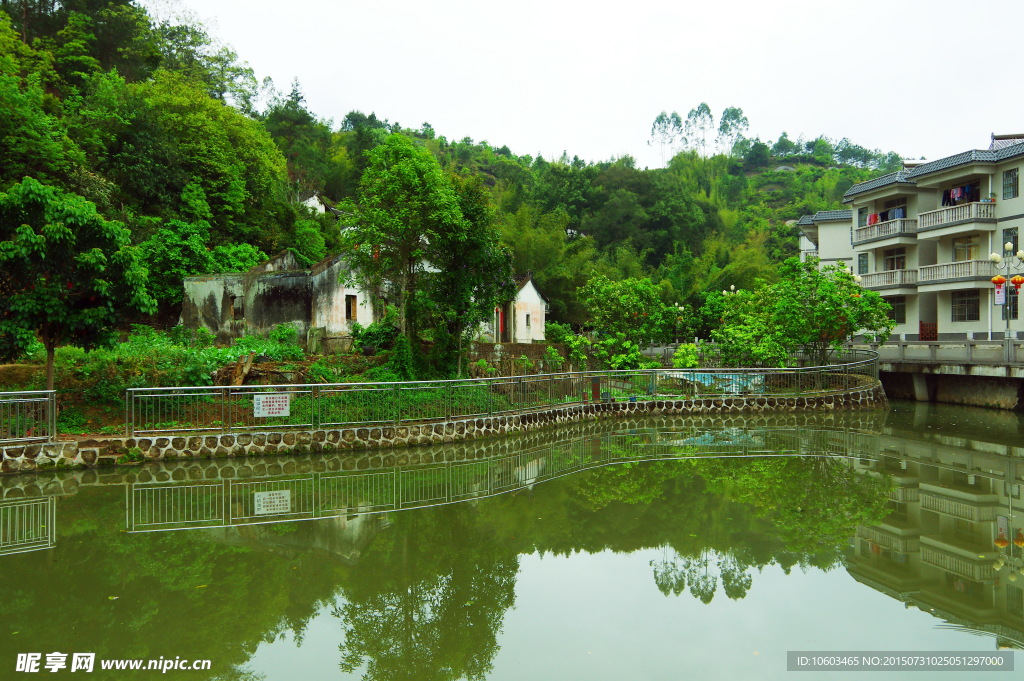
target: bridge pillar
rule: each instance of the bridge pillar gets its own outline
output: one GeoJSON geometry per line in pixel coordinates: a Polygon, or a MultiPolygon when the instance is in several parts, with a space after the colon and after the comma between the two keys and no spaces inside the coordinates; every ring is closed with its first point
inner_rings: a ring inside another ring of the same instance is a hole
{"type": "Polygon", "coordinates": [[[929,400],[928,387],[925,374],[921,373],[913,373],[911,375],[913,380],[915,399],[920,402],[928,402],[929,400]]]}

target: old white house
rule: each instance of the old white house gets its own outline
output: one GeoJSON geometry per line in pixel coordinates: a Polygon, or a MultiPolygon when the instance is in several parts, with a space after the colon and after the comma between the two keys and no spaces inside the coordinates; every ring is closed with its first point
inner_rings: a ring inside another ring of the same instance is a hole
{"type": "Polygon", "coordinates": [[[545,340],[545,320],[548,307],[548,301],[535,285],[531,271],[524,276],[517,280],[517,293],[515,299],[506,305],[495,307],[494,316],[489,329],[485,329],[484,333],[490,335],[496,343],[526,343],[541,342],[545,340]]]}

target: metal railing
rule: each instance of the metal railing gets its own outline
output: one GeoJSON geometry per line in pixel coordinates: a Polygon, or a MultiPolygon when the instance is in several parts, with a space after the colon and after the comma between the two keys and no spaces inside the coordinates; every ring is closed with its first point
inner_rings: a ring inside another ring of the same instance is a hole
{"type": "Polygon", "coordinates": [[[844,391],[877,379],[877,353],[869,350],[844,350],[835,355],[836,365],[780,368],[712,368],[577,372],[493,378],[377,383],[130,388],[126,393],[125,428],[127,437],[180,433],[226,433],[273,429],[309,429],[375,427],[519,414],[553,407],[615,402],[746,396],[799,396],[844,391]]]}
{"type": "Polygon", "coordinates": [[[853,244],[856,245],[862,242],[893,236],[916,235],[918,222],[916,219],[897,218],[899,219],[890,220],[872,225],[858,228],[854,231],[853,244]]]}
{"type": "Polygon", "coordinates": [[[0,556],[51,548],[55,545],[55,517],[56,503],[53,497],[43,498],[27,498],[0,502],[0,556]]]}
{"type": "Polygon", "coordinates": [[[56,426],[55,391],[34,391],[0,392],[0,445],[42,442],[50,442],[56,439],[56,426]]]}
{"type": "Polygon", "coordinates": [[[968,220],[992,220],[996,219],[995,210],[995,204],[988,202],[974,202],[922,213],[918,215],[919,222],[918,231],[936,228],[945,225],[968,220]]]}

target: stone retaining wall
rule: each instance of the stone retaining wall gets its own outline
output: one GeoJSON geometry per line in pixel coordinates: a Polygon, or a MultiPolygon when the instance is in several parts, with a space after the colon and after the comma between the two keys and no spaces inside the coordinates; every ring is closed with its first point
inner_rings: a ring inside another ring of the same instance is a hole
{"type": "Polygon", "coordinates": [[[7,474],[40,470],[112,466],[131,457],[152,461],[203,459],[375,449],[455,443],[531,431],[550,426],[609,418],[642,418],[667,415],[708,416],[733,414],[781,413],[803,411],[834,411],[883,408],[888,404],[880,382],[850,391],[810,397],[762,397],[754,396],[634,402],[621,402],[557,407],[517,415],[456,419],[444,422],[409,425],[320,430],[296,430],[227,434],[188,435],[142,438],[117,438],[3,447],[0,472],[7,474]]]}

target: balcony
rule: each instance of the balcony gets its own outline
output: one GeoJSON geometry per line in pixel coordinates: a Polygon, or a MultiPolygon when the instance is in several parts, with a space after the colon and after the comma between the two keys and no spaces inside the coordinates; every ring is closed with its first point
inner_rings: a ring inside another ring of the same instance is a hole
{"type": "Polygon", "coordinates": [[[869,289],[880,289],[906,287],[913,287],[917,285],[918,277],[918,270],[914,269],[904,269],[902,270],[893,270],[869,274],[861,275],[861,287],[869,289]]]}
{"type": "Polygon", "coordinates": [[[801,262],[808,262],[809,257],[818,258],[819,256],[819,251],[816,249],[812,250],[801,250],[801,262]]]}
{"type": "Polygon", "coordinates": [[[907,219],[901,218],[858,228],[854,231],[853,242],[855,246],[863,243],[901,236],[916,236],[918,221],[914,219],[907,219]]]}
{"type": "Polygon", "coordinates": [[[876,527],[868,527],[862,526],[857,528],[856,533],[858,537],[874,543],[880,547],[901,553],[917,553],[920,549],[919,541],[917,536],[903,537],[891,533],[876,527]]]}
{"type": "Polygon", "coordinates": [[[916,487],[909,487],[899,486],[889,492],[889,499],[898,502],[919,502],[919,489],[916,487]]]}
{"type": "Polygon", "coordinates": [[[964,261],[919,267],[917,281],[918,285],[924,285],[956,281],[989,280],[999,272],[990,260],[967,260],[964,261]]]}
{"type": "Polygon", "coordinates": [[[983,562],[942,549],[928,543],[941,543],[930,537],[922,537],[920,550],[922,562],[971,580],[982,582],[994,581],[997,576],[989,561],[994,560],[996,553],[984,554],[983,562]]]}
{"type": "Polygon", "coordinates": [[[919,233],[972,222],[988,222],[994,224],[996,219],[995,204],[988,202],[976,202],[943,208],[938,210],[919,213],[917,230],[919,233]]]}
{"type": "Polygon", "coordinates": [[[929,510],[945,515],[972,522],[982,522],[995,520],[996,516],[997,506],[993,505],[980,505],[962,500],[928,492],[922,492],[920,496],[921,508],[929,510]]]}

